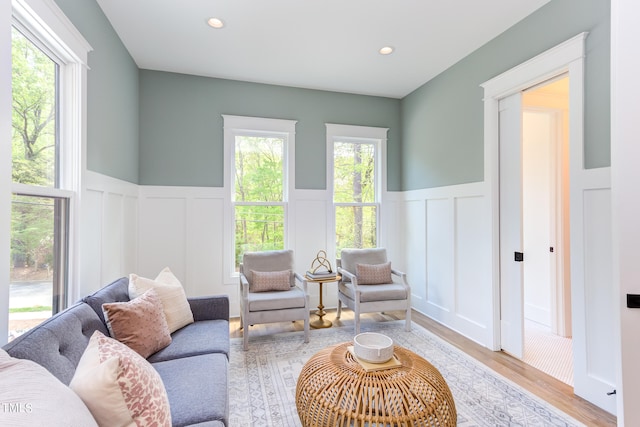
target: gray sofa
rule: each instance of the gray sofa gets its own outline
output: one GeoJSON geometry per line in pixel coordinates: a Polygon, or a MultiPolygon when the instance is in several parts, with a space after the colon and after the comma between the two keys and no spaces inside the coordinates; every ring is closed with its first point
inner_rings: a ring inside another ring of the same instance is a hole
{"type": "MultiPolygon", "coordinates": [[[[229,417],[228,390],[228,362],[230,346],[229,333],[229,301],[227,296],[188,298],[195,322],[174,332],[169,346],[152,355],[147,359],[161,376],[168,396],[173,426],[227,426],[229,417]]],[[[109,336],[102,309],[102,303],[128,301],[128,278],[121,278],[37,326],[3,347],[9,355],[21,359],[29,359],[43,366],[63,383],[69,385],[76,367],[94,331],[98,330],[109,336]]]]}

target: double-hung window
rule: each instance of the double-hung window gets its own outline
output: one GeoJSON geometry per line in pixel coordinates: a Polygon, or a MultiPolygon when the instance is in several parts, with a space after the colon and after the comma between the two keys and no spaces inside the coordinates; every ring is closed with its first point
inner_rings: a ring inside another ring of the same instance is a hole
{"type": "MultiPolygon", "coordinates": [[[[9,235],[10,246],[9,341],[49,316],[65,308],[69,299],[69,282],[72,275],[71,256],[73,217],[79,184],[80,166],[79,154],[81,143],[82,80],[86,73],[82,59],[51,29],[59,26],[48,21],[49,28],[40,27],[40,19],[34,19],[34,9],[23,7],[24,1],[14,3],[14,11],[11,39],[12,134],[11,139],[11,217],[9,235]]],[[[42,3],[35,1],[36,10],[42,3]]]]}
{"type": "Polygon", "coordinates": [[[292,178],[292,157],[296,121],[233,116],[224,115],[225,147],[230,171],[229,180],[229,189],[233,234],[228,240],[233,242],[233,272],[237,271],[245,252],[286,249],[287,245],[287,211],[290,191],[293,187],[292,178]]]}
{"type": "Polygon", "coordinates": [[[335,232],[335,247],[338,257],[342,248],[372,248],[378,246],[380,230],[379,224],[382,188],[382,153],[383,143],[386,139],[386,129],[354,126],[327,124],[327,132],[329,167],[333,199],[335,232]]]}

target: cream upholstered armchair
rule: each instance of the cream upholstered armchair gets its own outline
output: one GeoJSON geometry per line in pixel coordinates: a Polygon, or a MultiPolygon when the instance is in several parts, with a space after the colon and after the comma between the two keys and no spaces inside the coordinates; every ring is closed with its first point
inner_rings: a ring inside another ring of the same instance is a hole
{"type": "Polygon", "coordinates": [[[248,252],[243,255],[243,261],[240,266],[241,314],[241,326],[243,330],[244,350],[248,349],[249,330],[251,325],[257,324],[300,320],[304,320],[304,343],[309,341],[309,296],[307,290],[307,282],[298,274],[294,272],[294,259],[292,250],[282,250],[280,251],[248,252]],[[300,282],[301,286],[296,283],[300,282]]]}
{"type": "Polygon", "coordinates": [[[355,334],[360,333],[360,313],[379,312],[398,310],[405,310],[405,330],[409,331],[411,327],[411,290],[406,278],[406,274],[391,268],[391,263],[387,261],[386,248],[374,248],[372,249],[343,249],[338,264],[338,271],[342,277],[338,285],[338,299],[337,318],[341,317],[342,303],[354,311],[355,325],[355,334]]]}

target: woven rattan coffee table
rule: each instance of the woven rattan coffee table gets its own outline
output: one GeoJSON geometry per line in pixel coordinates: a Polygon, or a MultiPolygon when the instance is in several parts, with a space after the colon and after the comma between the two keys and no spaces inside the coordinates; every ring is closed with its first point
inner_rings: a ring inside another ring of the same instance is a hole
{"type": "Polygon", "coordinates": [[[396,346],[393,352],[403,366],[383,370],[366,372],[347,348],[353,344],[348,342],[322,350],[313,356],[304,366],[297,382],[296,395],[296,406],[302,425],[306,427],[361,426],[447,426],[456,427],[457,417],[453,396],[439,371],[424,359],[407,349],[396,346]]]}

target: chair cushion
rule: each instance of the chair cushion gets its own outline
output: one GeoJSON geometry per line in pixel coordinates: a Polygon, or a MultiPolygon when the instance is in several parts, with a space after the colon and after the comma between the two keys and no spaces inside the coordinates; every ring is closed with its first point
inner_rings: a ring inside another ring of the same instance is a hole
{"type": "MultiPolygon", "coordinates": [[[[358,288],[361,292],[360,302],[367,302],[393,300],[402,300],[407,299],[408,296],[405,287],[399,283],[392,283],[390,284],[366,285],[358,285],[358,288]]],[[[350,299],[355,300],[354,286],[351,282],[339,283],[339,292],[347,295],[350,299]]]]}
{"type": "Polygon", "coordinates": [[[256,293],[250,292],[248,295],[248,308],[250,312],[299,308],[304,308],[306,299],[304,293],[299,287],[294,287],[287,291],[269,292],[260,292],[256,293]]]}
{"type": "Polygon", "coordinates": [[[258,271],[252,270],[251,273],[253,281],[250,285],[250,292],[284,291],[291,289],[291,282],[292,270],[275,271],[258,271]]]}
{"type": "Polygon", "coordinates": [[[393,282],[391,275],[391,262],[387,262],[382,264],[356,264],[356,274],[358,285],[368,285],[387,284],[393,282]]]}
{"type": "MultiPolygon", "coordinates": [[[[341,254],[341,267],[354,275],[356,274],[356,264],[369,264],[373,265],[380,264],[387,262],[386,248],[372,248],[370,249],[342,249],[341,254]]],[[[345,276],[342,280],[349,281],[345,276]]]]}
{"type": "MultiPolygon", "coordinates": [[[[279,251],[249,252],[244,254],[240,272],[244,274],[249,284],[253,284],[253,279],[252,270],[265,272],[272,271],[282,271],[286,270],[295,271],[293,250],[281,250],[279,251]]],[[[291,273],[290,282],[290,286],[295,286],[295,277],[291,273]]]]}

